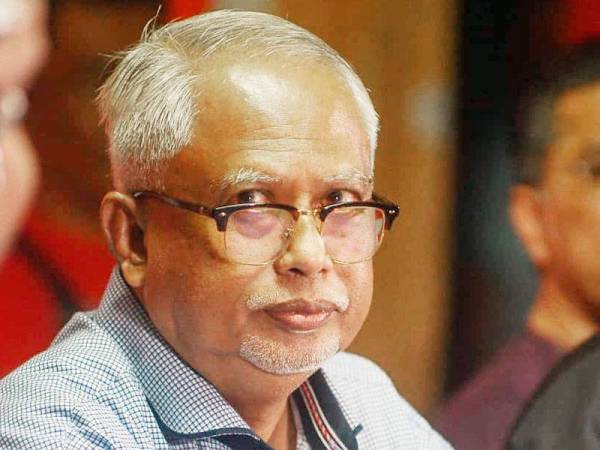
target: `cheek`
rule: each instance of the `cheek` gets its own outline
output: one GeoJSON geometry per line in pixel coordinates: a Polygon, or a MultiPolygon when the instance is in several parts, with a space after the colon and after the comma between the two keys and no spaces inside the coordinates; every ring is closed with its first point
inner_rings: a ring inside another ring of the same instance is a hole
{"type": "Polygon", "coordinates": [[[557,277],[577,277],[581,279],[588,278],[596,278],[600,272],[600,260],[598,256],[600,252],[600,196],[587,192],[567,198],[563,198],[561,203],[556,202],[548,215],[546,235],[548,240],[551,257],[551,267],[557,277]]]}
{"type": "Polygon", "coordinates": [[[201,321],[206,332],[226,325],[232,333],[243,322],[246,312],[245,306],[240,302],[248,288],[264,268],[231,264],[222,259],[218,246],[220,233],[207,234],[206,230],[191,229],[171,229],[162,230],[148,237],[148,265],[145,289],[150,299],[160,299],[160,304],[156,306],[171,317],[172,327],[194,329],[199,329],[201,321]]]}
{"type": "Polygon", "coordinates": [[[162,205],[160,209],[152,210],[147,219],[148,227],[146,232],[145,241],[149,269],[153,267],[157,270],[167,270],[172,269],[185,274],[221,261],[222,233],[218,232],[214,224],[210,218],[198,216],[190,212],[181,211],[162,205]]]}
{"type": "MultiPolygon", "coordinates": [[[[555,238],[557,245],[568,246],[586,246],[591,245],[593,249],[600,244],[600,196],[593,196],[587,195],[569,199],[558,206],[554,215],[552,223],[555,230],[555,238]]],[[[578,250],[576,247],[572,250],[578,250]]]]}
{"type": "Polygon", "coordinates": [[[357,306],[366,305],[367,309],[371,300],[373,289],[373,266],[371,260],[363,263],[353,265],[345,266],[345,271],[340,274],[347,287],[350,297],[355,300],[357,306]]]}
{"type": "Polygon", "coordinates": [[[153,304],[150,314],[159,330],[176,350],[191,361],[201,361],[201,356],[207,354],[236,355],[239,350],[240,341],[246,330],[248,319],[248,313],[243,302],[240,301],[247,286],[247,277],[227,265],[217,263],[204,255],[195,258],[186,265],[183,257],[176,263],[172,262],[165,272],[155,274],[149,281],[148,297],[153,304]]]}
{"type": "Polygon", "coordinates": [[[344,347],[350,344],[355,335],[357,334],[365,320],[370,308],[373,291],[373,273],[371,261],[357,265],[345,266],[340,272],[340,277],[345,283],[350,301],[350,306],[344,318],[342,331],[344,335],[343,340],[344,347]]]}

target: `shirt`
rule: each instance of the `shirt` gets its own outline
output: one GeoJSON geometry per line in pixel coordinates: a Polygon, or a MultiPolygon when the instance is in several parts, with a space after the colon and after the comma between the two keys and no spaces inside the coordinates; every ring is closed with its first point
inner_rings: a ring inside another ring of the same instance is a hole
{"type": "Polygon", "coordinates": [[[489,364],[453,396],[441,412],[436,423],[437,429],[457,448],[464,450],[503,450],[510,429],[520,411],[540,383],[564,353],[549,342],[527,330],[511,339],[495,356],[489,364]]]}
{"type": "Polygon", "coordinates": [[[512,432],[506,448],[510,450],[561,450],[566,449],[589,450],[597,450],[600,446],[600,382],[600,335],[596,335],[564,358],[550,373],[521,414],[512,432]]]}
{"type": "MultiPolygon", "coordinates": [[[[21,449],[83,449],[87,448],[132,449],[269,449],[210,382],[185,363],[159,334],[141,304],[121,276],[119,270],[115,270],[101,304],[96,311],[76,314],[47,350],[0,381],[0,448],[21,449]]],[[[342,353],[330,359],[292,394],[292,401],[297,430],[297,449],[450,449],[449,445],[398,394],[389,378],[372,362],[354,355],[342,353]]]]}
{"type": "Polygon", "coordinates": [[[12,253],[0,265],[0,378],[5,375],[36,354],[46,349],[75,310],[89,310],[98,306],[114,264],[114,259],[101,236],[77,230],[56,222],[41,211],[34,211],[12,253]],[[82,266],[81,261],[87,261],[82,266]]]}

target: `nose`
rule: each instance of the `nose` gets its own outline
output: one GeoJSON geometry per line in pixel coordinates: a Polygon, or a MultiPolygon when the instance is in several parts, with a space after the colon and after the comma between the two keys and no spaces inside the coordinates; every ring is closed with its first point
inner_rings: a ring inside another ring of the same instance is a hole
{"type": "Polygon", "coordinates": [[[295,227],[292,233],[287,247],[283,254],[275,261],[275,268],[277,272],[283,275],[287,275],[291,274],[309,277],[330,270],[334,264],[326,251],[325,246],[319,231],[316,225],[316,219],[310,214],[301,214],[296,222],[295,227]]]}

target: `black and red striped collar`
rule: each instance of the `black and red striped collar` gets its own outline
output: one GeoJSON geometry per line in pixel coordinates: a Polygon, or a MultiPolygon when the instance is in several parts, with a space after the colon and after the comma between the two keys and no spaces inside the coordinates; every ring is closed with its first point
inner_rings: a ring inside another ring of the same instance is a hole
{"type": "Polygon", "coordinates": [[[363,429],[360,424],[352,428],[345,416],[322,371],[318,370],[292,394],[300,416],[304,433],[309,444],[313,450],[358,450],[356,435],[363,429]]]}

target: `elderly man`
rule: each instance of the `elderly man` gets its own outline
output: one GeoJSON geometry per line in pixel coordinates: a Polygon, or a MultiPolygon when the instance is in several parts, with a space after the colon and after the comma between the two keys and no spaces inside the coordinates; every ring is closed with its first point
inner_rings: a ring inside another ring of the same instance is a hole
{"type": "MultiPolygon", "coordinates": [[[[523,111],[516,163],[519,179],[511,194],[510,209],[513,224],[539,274],[538,293],[528,317],[526,329],[507,344],[487,367],[452,399],[440,417],[439,428],[458,449],[503,449],[512,424],[529,398],[561,356],[579,345],[599,330],[600,322],[600,138],[600,42],[589,42],[559,57],[533,86],[523,111]]],[[[583,448],[576,445],[555,447],[568,449],[583,448]]],[[[539,448],[533,445],[520,448],[539,448]]]]}
{"type": "Polygon", "coordinates": [[[50,349],[5,378],[0,387],[0,448],[203,448],[349,449],[450,448],[399,395],[385,374],[368,360],[338,352],[348,346],[366,318],[372,294],[372,258],[399,209],[372,194],[372,172],[378,122],[367,91],[349,65],[333,50],[310,33],[282,19],[259,13],[220,11],[196,17],[147,33],[139,44],[128,50],[100,91],[99,102],[111,144],[110,153],[116,191],[106,194],[101,209],[101,222],[118,263],[98,311],[77,315],[64,329],[50,349]]]}

